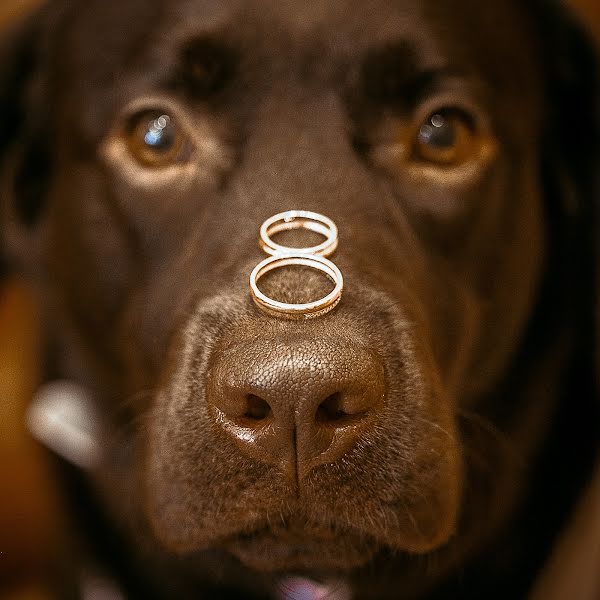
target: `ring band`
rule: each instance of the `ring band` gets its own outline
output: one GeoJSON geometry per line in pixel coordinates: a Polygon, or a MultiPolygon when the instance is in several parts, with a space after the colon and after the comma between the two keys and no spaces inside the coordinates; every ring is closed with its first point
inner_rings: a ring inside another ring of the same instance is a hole
{"type": "Polygon", "coordinates": [[[343,276],[337,266],[327,259],[321,256],[298,253],[292,254],[288,252],[287,254],[268,257],[259,263],[253,270],[250,276],[250,289],[253,300],[260,309],[273,316],[282,317],[290,319],[309,319],[324,315],[331,310],[339,303],[343,289],[343,276]],[[318,270],[324,273],[335,285],[334,289],[321,299],[309,303],[297,304],[280,302],[269,297],[259,290],[257,283],[263,275],[271,271],[286,266],[304,266],[318,270]]]}
{"type": "Polygon", "coordinates": [[[259,243],[262,249],[270,255],[283,254],[297,254],[327,256],[331,255],[336,250],[338,243],[338,229],[334,222],[329,218],[314,212],[298,210],[290,210],[270,217],[261,225],[259,243]],[[303,248],[289,247],[278,244],[272,240],[271,236],[282,231],[294,230],[295,229],[306,229],[321,234],[326,238],[324,242],[315,246],[303,248]]]}

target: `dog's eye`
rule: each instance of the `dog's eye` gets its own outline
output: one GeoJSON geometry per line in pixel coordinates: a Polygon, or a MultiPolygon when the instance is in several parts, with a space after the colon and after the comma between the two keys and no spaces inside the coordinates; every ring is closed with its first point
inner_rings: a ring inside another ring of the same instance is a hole
{"type": "Polygon", "coordinates": [[[417,160],[426,161],[444,165],[457,164],[463,162],[474,154],[477,144],[473,120],[465,113],[457,110],[445,109],[431,114],[419,127],[413,149],[413,158],[417,160]]]}
{"type": "Polygon", "coordinates": [[[126,139],[129,150],[136,160],[145,166],[160,168],[176,163],[185,162],[191,154],[191,143],[185,134],[181,131],[173,117],[160,112],[147,111],[134,117],[130,122],[126,131],[126,139]]]}

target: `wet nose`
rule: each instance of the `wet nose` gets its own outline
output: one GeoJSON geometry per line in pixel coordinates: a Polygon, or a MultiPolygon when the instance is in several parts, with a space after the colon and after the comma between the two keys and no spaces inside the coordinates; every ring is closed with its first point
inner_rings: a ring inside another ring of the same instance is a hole
{"type": "Polygon", "coordinates": [[[384,371],[381,361],[374,352],[350,341],[333,339],[313,339],[303,342],[279,340],[244,342],[218,349],[213,354],[208,380],[207,398],[215,423],[236,443],[243,454],[278,468],[293,480],[301,479],[318,466],[336,462],[369,434],[383,405],[384,391],[384,371]]]}

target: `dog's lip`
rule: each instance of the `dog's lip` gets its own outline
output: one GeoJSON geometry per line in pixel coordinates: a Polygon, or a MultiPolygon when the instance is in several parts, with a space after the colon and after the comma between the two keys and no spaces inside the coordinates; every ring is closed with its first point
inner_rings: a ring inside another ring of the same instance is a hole
{"type": "Polygon", "coordinates": [[[249,548],[256,545],[267,544],[271,545],[295,547],[299,549],[314,546],[321,544],[335,543],[339,538],[339,534],[324,529],[308,532],[299,527],[289,526],[272,527],[266,525],[250,530],[245,530],[235,533],[221,542],[225,547],[232,548],[249,548]]]}
{"type": "Polygon", "coordinates": [[[328,528],[318,528],[306,530],[298,526],[263,527],[250,531],[242,531],[223,540],[222,546],[246,565],[258,570],[285,573],[291,570],[313,578],[322,577],[364,565],[379,550],[379,545],[374,539],[350,530],[339,531],[328,528]]]}

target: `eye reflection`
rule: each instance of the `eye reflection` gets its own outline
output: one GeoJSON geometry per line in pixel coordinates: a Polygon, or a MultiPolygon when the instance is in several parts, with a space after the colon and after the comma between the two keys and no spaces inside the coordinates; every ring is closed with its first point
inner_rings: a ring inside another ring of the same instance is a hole
{"type": "Polygon", "coordinates": [[[476,134],[472,119],[465,113],[459,110],[444,109],[431,114],[420,126],[416,135],[414,151],[415,157],[419,160],[440,164],[458,164],[477,154],[481,141],[476,134]]]}
{"type": "Polygon", "coordinates": [[[169,115],[161,112],[151,111],[146,111],[133,117],[128,125],[125,135],[128,148],[134,158],[144,166],[155,167],[164,167],[171,164],[185,162],[190,158],[192,147],[190,140],[181,130],[174,119],[169,115]]]}
{"type": "Polygon", "coordinates": [[[149,123],[148,130],[143,140],[150,146],[159,147],[171,146],[174,138],[172,130],[170,127],[171,118],[167,115],[162,115],[149,123]]]}
{"type": "Polygon", "coordinates": [[[419,140],[423,143],[432,145],[441,148],[446,148],[450,147],[455,143],[456,137],[456,132],[454,127],[440,114],[435,114],[430,118],[429,122],[423,125],[419,132],[419,140]]]}

